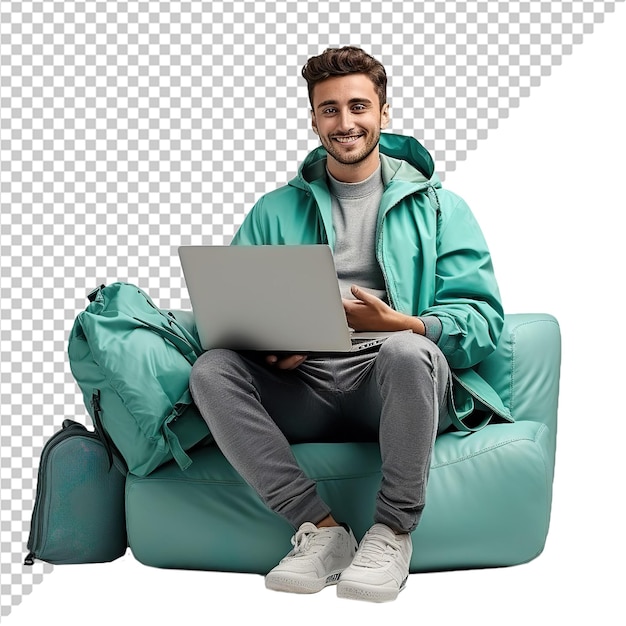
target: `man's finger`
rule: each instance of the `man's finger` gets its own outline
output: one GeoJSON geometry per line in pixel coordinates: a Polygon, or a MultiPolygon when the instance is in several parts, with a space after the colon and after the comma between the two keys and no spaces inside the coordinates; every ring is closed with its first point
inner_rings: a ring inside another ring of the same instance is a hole
{"type": "Polygon", "coordinates": [[[368,304],[372,304],[379,300],[377,297],[356,285],[351,285],[351,292],[355,298],[364,303],[368,304]]]}
{"type": "Polygon", "coordinates": [[[308,358],[304,355],[291,355],[291,356],[281,359],[278,361],[277,365],[279,369],[286,369],[284,370],[294,369],[300,365],[308,358]]]}

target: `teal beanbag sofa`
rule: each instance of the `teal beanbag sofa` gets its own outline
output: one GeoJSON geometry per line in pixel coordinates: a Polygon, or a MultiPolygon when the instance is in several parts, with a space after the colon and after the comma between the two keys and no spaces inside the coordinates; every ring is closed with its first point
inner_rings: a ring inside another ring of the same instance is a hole
{"type": "MultiPolygon", "coordinates": [[[[412,572],[505,566],[528,562],[543,552],[549,527],[555,459],[561,347],[559,325],[553,316],[542,314],[507,314],[505,328],[497,350],[479,368],[481,375],[497,390],[516,422],[509,424],[492,424],[475,433],[446,432],[438,437],[435,446],[424,514],[413,536],[412,572]]],[[[281,518],[266,508],[252,489],[243,482],[214,444],[191,451],[192,465],[184,472],[172,461],[144,477],[127,475],[125,498],[128,543],[137,561],[154,567],[266,573],[288,552],[293,529],[281,518]]],[[[380,482],[380,458],[377,443],[309,443],[293,445],[294,452],[307,474],[316,480],[321,494],[331,506],[335,517],[351,524],[358,540],[371,525],[375,498],[380,482]]]]}

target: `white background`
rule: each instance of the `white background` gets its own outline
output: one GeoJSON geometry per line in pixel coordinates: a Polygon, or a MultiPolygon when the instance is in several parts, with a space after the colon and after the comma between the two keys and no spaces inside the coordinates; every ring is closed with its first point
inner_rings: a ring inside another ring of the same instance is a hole
{"type": "Polygon", "coordinates": [[[47,621],[96,626],[114,623],[173,624],[223,622],[235,624],[266,619],[278,624],[318,624],[327,620],[371,624],[404,620],[420,624],[566,624],[572,621],[602,625],[626,624],[624,601],[624,522],[620,514],[625,493],[622,437],[625,336],[623,308],[625,238],[623,225],[626,130],[625,111],[626,10],[618,3],[616,13],[606,15],[606,23],[600,24],[524,101],[446,178],[445,185],[466,198],[479,220],[490,244],[507,312],[550,312],[559,319],[563,336],[563,358],[556,475],[551,529],[544,554],[529,564],[505,569],[414,575],[395,604],[374,605],[337,599],[332,587],[315,596],[294,596],[265,591],[262,576],[157,570],[137,563],[130,552],[122,559],[107,565],[58,566],[2,621],[12,626],[30,626],[47,621]]]}

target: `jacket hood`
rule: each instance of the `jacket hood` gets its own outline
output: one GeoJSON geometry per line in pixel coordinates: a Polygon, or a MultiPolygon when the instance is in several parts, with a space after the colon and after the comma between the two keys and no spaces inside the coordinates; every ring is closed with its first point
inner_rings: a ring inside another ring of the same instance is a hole
{"type": "MultiPolygon", "coordinates": [[[[429,184],[435,187],[440,187],[440,181],[434,170],[434,162],[430,154],[422,144],[413,137],[383,132],[380,136],[379,148],[383,165],[383,179],[386,184],[392,180],[400,180],[421,185],[429,184]]],[[[326,175],[326,167],[327,153],[323,146],[319,147],[309,153],[300,166],[297,175],[289,184],[300,188],[306,189],[310,183],[326,175]]]]}

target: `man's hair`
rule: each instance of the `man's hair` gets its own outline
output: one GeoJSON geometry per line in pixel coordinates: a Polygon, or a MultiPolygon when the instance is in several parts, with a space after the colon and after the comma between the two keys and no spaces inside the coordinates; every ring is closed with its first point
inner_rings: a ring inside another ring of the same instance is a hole
{"type": "Polygon", "coordinates": [[[322,54],[310,58],[302,69],[302,75],[307,82],[310,103],[313,108],[313,91],[316,84],[331,77],[360,73],[368,76],[376,88],[381,108],[386,102],[387,75],[384,66],[378,61],[358,47],[346,46],[341,48],[328,48],[322,54]]]}

